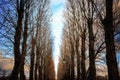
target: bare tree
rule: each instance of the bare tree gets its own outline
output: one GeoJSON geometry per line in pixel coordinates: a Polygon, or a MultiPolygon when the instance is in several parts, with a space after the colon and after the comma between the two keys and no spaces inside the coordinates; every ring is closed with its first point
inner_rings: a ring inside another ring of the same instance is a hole
{"type": "Polygon", "coordinates": [[[26,6],[25,15],[24,27],[23,32],[23,37],[22,50],[21,60],[21,64],[20,67],[21,65],[20,76],[20,80],[25,80],[26,79],[25,76],[24,71],[25,59],[27,52],[27,43],[28,33],[28,29],[29,23],[28,25],[29,21],[28,23],[29,19],[28,21],[29,17],[30,14],[29,13],[31,1],[30,0],[26,2],[26,6]]]}
{"type": "Polygon", "coordinates": [[[113,11],[112,13],[113,7],[112,9],[113,5],[113,0],[106,0],[106,16],[104,20],[102,22],[103,26],[104,24],[105,37],[106,51],[106,56],[108,71],[108,79],[111,80],[119,80],[120,79],[119,76],[118,68],[117,63],[115,50],[114,37],[113,22],[113,11]]]}
{"type": "MultiPolygon", "coordinates": [[[[49,4],[49,0],[38,0],[40,1],[36,1],[35,4],[35,5],[38,4],[38,5],[36,9],[32,8],[37,11],[35,12],[33,12],[34,17],[35,15],[34,19],[35,24],[33,23],[32,25],[34,26],[33,30],[34,34],[32,35],[36,37],[34,38],[35,44],[33,44],[35,48],[34,51],[35,55],[33,55],[32,54],[31,59],[33,59],[32,56],[34,56],[35,60],[36,61],[30,63],[35,65],[33,70],[32,66],[31,69],[32,69],[31,71],[31,75],[33,75],[33,79],[38,80],[45,80],[50,78],[50,74],[48,75],[46,74],[50,71],[46,71],[46,69],[50,69],[51,66],[47,65],[50,63],[47,63],[48,59],[46,59],[48,55],[52,57],[53,56],[49,54],[52,54],[52,48],[51,44],[52,46],[51,32],[49,27],[50,17],[51,16],[50,11],[49,4]],[[34,73],[32,73],[33,71],[34,69],[34,73]]],[[[55,77],[54,73],[55,73],[53,69],[54,69],[54,66],[51,58],[50,57],[52,68],[51,73],[53,73],[53,74],[51,78],[54,79],[55,77]]]]}
{"type": "Polygon", "coordinates": [[[30,75],[29,79],[32,80],[34,79],[34,68],[35,56],[35,40],[33,36],[32,35],[32,39],[31,43],[32,47],[30,55],[30,75]]]}
{"type": "Polygon", "coordinates": [[[20,56],[20,41],[21,37],[22,25],[24,12],[24,8],[25,4],[24,0],[19,0],[21,1],[17,0],[16,2],[17,6],[17,12],[18,16],[17,25],[15,29],[15,33],[14,40],[15,41],[14,44],[14,57],[15,61],[13,71],[12,71],[10,80],[17,80],[18,79],[18,75],[20,71],[20,59],[21,61],[20,56]]]}
{"type": "Polygon", "coordinates": [[[85,1],[81,0],[83,1],[78,1],[80,6],[80,8],[82,12],[82,14],[85,20],[84,20],[87,24],[88,31],[89,37],[89,68],[88,79],[92,80],[96,80],[96,75],[95,60],[94,56],[95,54],[94,43],[95,41],[94,40],[95,38],[93,30],[94,16],[94,12],[95,14],[93,6],[92,1],[94,2],[94,0],[90,0],[86,1],[86,0],[85,1]]]}

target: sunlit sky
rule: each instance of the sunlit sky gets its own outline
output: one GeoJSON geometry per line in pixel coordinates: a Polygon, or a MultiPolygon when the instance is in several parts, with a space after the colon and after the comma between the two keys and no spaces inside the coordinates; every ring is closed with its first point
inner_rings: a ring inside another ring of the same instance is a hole
{"type": "Polygon", "coordinates": [[[54,48],[53,51],[54,49],[53,54],[55,65],[55,71],[57,72],[58,61],[60,53],[60,47],[61,37],[63,25],[63,12],[65,4],[65,0],[51,0],[51,7],[53,15],[52,16],[52,21],[51,25],[52,23],[51,29],[52,27],[52,33],[54,37],[54,48]]]}

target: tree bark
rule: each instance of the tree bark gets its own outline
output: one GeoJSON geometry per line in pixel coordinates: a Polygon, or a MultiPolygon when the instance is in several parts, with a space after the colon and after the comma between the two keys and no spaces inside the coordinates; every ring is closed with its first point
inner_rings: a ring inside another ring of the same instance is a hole
{"type": "Polygon", "coordinates": [[[75,76],[74,68],[74,64],[75,66],[74,61],[74,50],[72,46],[71,55],[71,80],[74,80],[75,78],[74,74],[75,76]]]}
{"type": "Polygon", "coordinates": [[[40,71],[39,70],[39,66],[41,66],[40,61],[41,56],[40,47],[40,37],[41,33],[40,32],[41,26],[38,26],[38,22],[37,21],[37,25],[36,36],[36,56],[35,69],[35,80],[39,80],[40,77],[43,77],[41,76],[39,76],[40,71]]]}
{"type": "Polygon", "coordinates": [[[20,76],[20,80],[25,80],[24,66],[25,64],[25,58],[27,51],[26,53],[27,47],[27,42],[28,32],[27,34],[28,30],[28,12],[26,10],[25,15],[25,19],[24,26],[25,24],[24,29],[23,37],[22,50],[21,59],[21,63],[20,68],[21,66],[20,76]]]}
{"type": "Polygon", "coordinates": [[[34,63],[35,59],[34,61],[35,56],[34,58],[35,54],[34,52],[35,50],[35,41],[33,37],[32,38],[32,48],[30,56],[30,78],[28,79],[33,80],[33,77],[34,73],[33,75],[34,67],[34,63]]]}
{"type": "Polygon", "coordinates": [[[20,80],[26,80],[26,79],[24,71],[24,63],[21,67],[20,74],[20,80]]]}
{"type": "Polygon", "coordinates": [[[20,0],[20,8],[17,4],[18,19],[17,24],[17,28],[16,26],[15,31],[14,42],[15,40],[14,45],[14,61],[15,59],[13,70],[11,74],[10,80],[18,80],[18,75],[20,71],[20,42],[21,36],[22,26],[23,16],[24,12],[24,8],[23,4],[24,0],[20,0]]]}
{"type": "Polygon", "coordinates": [[[43,70],[41,65],[39,65],[39,80],[44,80],[44,74],[41,73],[43,73],[42,69],[43,70]]]}
{"type": "Polygon", "coordinates": [[[94,54],[95,56],[94,45],[94,40],[93,27],[92,26],[93,22],[91,18],[89,18],[88,21],[88,26],[89,40],[89,67],[88,80],[96,80],[96,72],[95,61],[94,54]]]}
{"type": "Polygon", "coordinates": [[[36,58],[35,71],[35,80],[42,80],[39,78],[43,76],[38,75],[40,74],[40,70],[39,66],[41,66],[40,63],[40,53],[39,48],[41,47],[37,47],[36,54],[36,58]]]}
{"type": "Polygon", "coordinates": [[[108,70],[108,80],[120,80],[119,75],[117,63],[115,50],[114,37],[113,22],[113,13],[112,12],[113,8],[112,10],[113,4],[113,0],[106,0],[106,16],[102,23],[103,23],[104,26],[105,36],[106,52],[106,58],[108,70]]]}
{"type": "Polygon", "coordinates": [[[85,45],[86,35],[86,31],[85,29],[82,33],[81,42],[82,43],[81,48],[81,80],[87,80],[86,68],[85,63],[85,45]]]}
{"type": "Polygon", "coordinates": [[[80,80],[80,59],[79,46],[79,38],[77,38],[76,43],[76,48],[77,60],[77,80],[80,80]]]}
{"type": "Polygon", "coordinates": [[[38,77],[37,72],[38,72],[37,68],[37,64],[35,64],[35,74],[34,72],[35,76],[35,80],[38,80],[38,77]]]}

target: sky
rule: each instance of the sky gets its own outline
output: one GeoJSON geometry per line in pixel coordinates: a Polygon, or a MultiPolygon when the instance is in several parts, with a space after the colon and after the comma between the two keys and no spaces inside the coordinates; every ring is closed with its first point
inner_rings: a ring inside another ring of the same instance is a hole
{"type": "Polygon", "coordinates": [[[51,26],[52,24],[51,29],[52,27],[52,33],[54,37],[54,45],[53,54],[55,65],[55,70],[57,73],[58,61],[59,63],[60,49],[60,45],[62,33],[63,25],[63,19],[64,21],[63,16],[63,12],[65,4],[65,0],[51,0],[51,4],[52,14],[52,21],[51,26]]]}

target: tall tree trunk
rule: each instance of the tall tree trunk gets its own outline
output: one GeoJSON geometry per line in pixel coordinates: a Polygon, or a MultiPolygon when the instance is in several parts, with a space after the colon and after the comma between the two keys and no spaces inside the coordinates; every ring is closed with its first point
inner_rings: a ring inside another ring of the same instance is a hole
{"type": "Polygon", "coordinates": [[[74,69],[75,64],[74,61],[74,50],[72,46],[71,57],[71,80],[74,80],[75,78],[75,77],[74,74],[75,76],[74,69]]]}
{"type": "Polygon", "coordinates": [[[81,80],[87,80],[86,68],[85,63],[85,45],[86,35],[86,31],[85,29],[82,33],[81,42],[82,46],[81,44],[81,80]]]}
{"type": "Polygon", "coordinates": [[[39,58],[39,68],[38,69],[39,73],[38,71],[39,79],[40,80],[44,80],[44,76],[43,78],[44,74],[44,65],[43,67],[44,63],[44,60],[43,55],[45,54],[41,54],[41,53],[40,51],[39,58]]]}
{"type": "Polygon", "coordinates": [[[25,80],[25,75],[24,71],[25,59],[27,47],[27,42],[28,32],[27,34],[28,30],[28,15],[29,15],[28,11],[25,12],[25,16],[24,29],[23,37],[22,50],[21,59],[21,63],[20,67],[21,65],[20,76],[20,80],[25,80]]]}
{"type": "Polygon", "coordinates": [[[35,76],[35,80],[38,80],[38,76],[37,72],[38,74],[37,64],[36,62],[35,67],[35,74],[34,72],[35,76]]]}
{"type": "Polygon", "coordinates": [[[26,80],[25,74],[24,71],[24,65],[25,64],[21,65],[20,76],[20,80],[26,80]]]}
{"type": "Polygon", "coordinates": [[[108,80],[120,80],[119,75],[117,63],[115,49],[114,41],[114,37],[113,22],[113,13],[112,12],[113,8],[112,10],[113,4],[113,0],[106,0],[106,16],[102,23],[103,23],[104,26],[105,36],[106,52],[106,56],[108,71],[108,80]]]}
{"type": "MultiPolygon", "coordinates": [[[[40,59],[41,61],[40,57],[41,58],[40,45],[40,39],[41,31],[40,33],[41,29],[41,26],[38,26],[37,24],[36,37],[36,57],[35,70],[35,80],[39,80],[40,77],[43,77],[41,76],[39,76],[40,71],[39,70],[39,66],[41,66],[40,59]]],[[[38,25],[38,22],[37,23],[38,25]]]]}
{"type": "Polygon", "coordinates": [[[89,18],[88,21],[88,26],[89,40],[89,67],[88,80],[96,80],[96,72],[95,61],[94,54],[95,56],[94,45],[94,40],[93,27],[92,26],[93,22],[91,18],[89,18]]]}
{"type": "Polygon", "coordinates": [[[21,61],[20,56],[20,42],[21,36],[22,26],[23,16],[24,12],[24,8],[23,3],[24,5],[24,0],[20,0],[20,8],[18,4],[17,6],[18,15],[17,28],[16,26],[15,31],[14,42],[15,40],[14,45],[14,61],[15,59],[13,70],[11,74],[10,80],[18,80],[18,75],[20,71],[20,59],[21,61]]]}
{"type": "Polygon", "coordinates": [[[36,54],[36,58],[35,71],[35,80],[41,80],[38,78],[43,77],[39,75],[40,73],[40,72],[39,66],[41,66],[40,63],[40,53],[39,48],[41,48],[37,46],[36,54]]]}
{"type": "Polygon", "coordinates": [[[68,67],[68,79],[71,80],[71,64],[69,62],[68,67]]]}
{"type": "Polygon", "coordinates": [[[77,80],[80,80],[80,59],[79,46],[79,38],[77,38],[76,43],[76,48],[77,60],[77,80]]]}
{"type": "Polygon", "coordinates": [[[43,73],[42,69],[43,70],[41,65],[39,65],[39,80],[44,80],[44,76],[43,78],[44,75],[41,73],[43,73]]]}
{"type": "Polygon", "coordinates": [[[35,51],[34,53],[35,49],[35,40],[32,36],[32,48],[30,56],[30,76],[29,80],[33,80],[33,77],[34,73],[33,75],[34,67],[34,63],[35,59],[34,61],[35,55],[35,51]]]}

